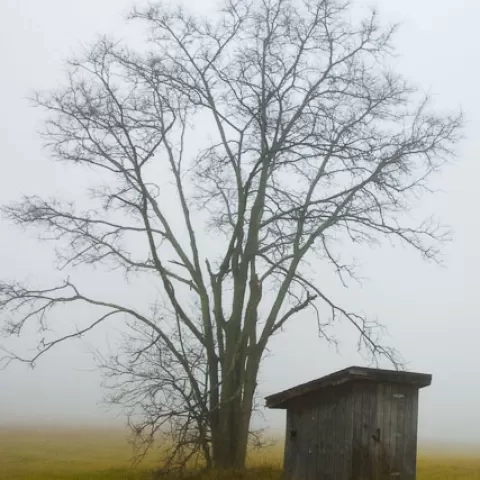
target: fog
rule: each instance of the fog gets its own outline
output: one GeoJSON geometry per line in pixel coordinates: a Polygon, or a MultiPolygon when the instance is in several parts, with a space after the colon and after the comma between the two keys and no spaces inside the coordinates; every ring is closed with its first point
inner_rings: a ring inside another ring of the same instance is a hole
{"type": "MultiPolygon", "coordinates": [[[[480,4],[477,0],[379,0],[366,5],[375,4],[386,21],[400,21],[402,25],[396,36],[398,70],[433,96],[439,108],[463,108],[466,116],[466,139],[459,148],[457,161],[436,177],[433,185],[439,192],[424,198],[424,209],[442,218],[454,231],[454,241],[444,248],[444,267],[423,262],[417,253],[403,248],[375,248],[361,257],[364,285],[336,291],[336,296],[379,318],[389,331],[387,342],[395,346],[409,363],[408,369],[434,374],[432,386],[421,391],[419,420],[420,438],[461,442],[479,441],[480,421],[480,350],[478,346],[480,335],[478,281],[480,262],[477,185],[480,174],[478,135],[480,128],[480,91],[478,86],[480,31],[478,27],[480,4]]],[[[83,45],[91,43],[97,34],[131,35],[125,28],[123,18],[132,4],[131,0],[86,0],[79,2],[55,0],[4,0],[0,4],[0,102],[2,114],[0,118],[0,205],[10,202],[29,192],[48,195],[67,192],[71,197],[88,182],[89,178],[50,161],[37,133],[42,121],[41,113],[31,107],[26,99],[32,90],[58,86],[65,67],[63,62],[83,45]]],[[[78,341],[63,345],[44,356],[33,371],[24,365],[15,364],[0,373],[0,424],[122,425],[124,418],[118,411],[108,410],[102,402],[101,378],[90,351],[103,348],[114,339],[119,327],[109,325],[78,341]]],[[[362,364],[363,360],[355,351],[355,334],[344,324],[335,331],[340,341],[339,352],[317,337],[315,320],[301,315],[282,334],[275,337],[261,373],[260,394],[266,395],[353,364],[362,364]]],[[[53,256],[52,245],[38,242],[34,232],[24,232],[3,221],[0,226],[0,277],[38,280],[47,284],[59,278],[52,266],[53,256]]],[[[126,292],[138,299],[144,295],[110,273],[98,272],[93,278],[101,292],[126,292]]],[[[284,412],[265,411],[266,423],[274,429],[282,428],[284,412]]],[[[21,345],[34,346],[33,330],[20,340],[21,345]]]]}

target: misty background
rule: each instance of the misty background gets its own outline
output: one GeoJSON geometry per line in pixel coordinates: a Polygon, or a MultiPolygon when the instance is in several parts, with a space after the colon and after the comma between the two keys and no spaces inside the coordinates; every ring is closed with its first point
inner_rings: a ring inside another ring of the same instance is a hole
{"type": "MultiPolygon", "coordinates": [[[[377,6],[384,22],[400,22],[401,26],[395,38],[397,57],[392,63],[397,70],[432,96],[437,110],[463,108],[466,119],[465,139],[459,147],[457,161],[437,175],[432,186],[439,191],[423,198],[418,211],[437,215],[454,230],[454,241],[443,249],[444,267],[423,262],[416,251],[388,246],[363,251],[360,272],[365,279],[361,286],[353,284],[346,291],[332,284],[331,292],[337,301],[377,318],[389,329],[384,341],[397,348],[408,363],[408,370],[433,373],[433,385],[420,392],[419,439],[480,443],[480,336],[478,278],[480,267],[478,198],[477,187],[480,176],[478,133],[480,126],[479,56],[480,34],[478,23],[480,4],[477,0],[355,0],[359,4],[377,6]]],[[[88,173],[50,161],[37,132],[42,126],[42,112],[32,108],[26,98],[34,90],[58,87],[64,78],[65,60],[103,34],[135,40],[140,29],[125,25],[124,18],[133,4],[132,0],[84,0],[78,3],[58,0],[0,0],[0,204],[16,201],[22,194],[59,195],[75,199],[90,182],[88,173]]],[[[42,358],[34,371],[25,365],[14,364],[0,374],[0,425],[122,425],[125,419],[118,410],[108,410],[103,403],[102,378],[92,357],[94,349],[105,353],[114,348],[123,326],[110,323],[81,340],[62,345],[42,358]]],[[[318,337],[314,318],[301,313],[272,342],[261,372],[258,395],[264,396],[354,364],[364,365],[364,360],[356,352],[356,336],[348,325],[340,324],[333,332],[340,342],[338,351],[318,337]]],[[[24,232],[2,221],[0,225],[0,278],[28,279],[43,285],[53,284],[61,275],[53,269],[54,245],[37,241],[35,230],[24,232]]],[[[114,273],[84,270],[78,273],[98,291],[97,296],[120,295],[133,301],[148,301],[148,294],[114,273]]],[[[275,430],[283,428],[284,411],[264,411],[265,417],[256,421],[275,430]]],[[[61,334],[65,327],[89,312],[77,310],[55,320],[55,331],[61,334]]],[[[35,328],[25,336],[7,344],[13,348],[29,349],[35,347],[35,328]]],[[[201,0],[195,7],[200,10],[211,8],[214,0],[201,0]]],[[[331,273],[325,272],[324,278],[328,283],[331,273]]]]}

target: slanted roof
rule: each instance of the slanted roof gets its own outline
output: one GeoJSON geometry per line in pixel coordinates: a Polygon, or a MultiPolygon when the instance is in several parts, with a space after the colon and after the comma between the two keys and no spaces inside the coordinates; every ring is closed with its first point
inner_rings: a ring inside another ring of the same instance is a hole
{"type": "Polygon", "coordinates": [[[394,383],[414,386],[418,388],[422,388],[431,384],[432,378],[431,374],[417,373],[393,370],[385,370],[353,366],[312,381],[302,384],[281,392],[266,397],[266,406],[269,408],[275,408],[279,409],[287,407],[287,403],[293,399],[314,392],[319,391],[324,388],[341,385],[353,381],[371,381],[379,383],[394,383]]]}

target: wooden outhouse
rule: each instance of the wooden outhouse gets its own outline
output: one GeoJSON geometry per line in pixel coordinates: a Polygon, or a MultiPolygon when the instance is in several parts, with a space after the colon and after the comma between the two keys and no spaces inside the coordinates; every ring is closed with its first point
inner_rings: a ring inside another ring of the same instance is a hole
{"type": "Polygon", "coordinates": [[[287,410],[287,422],[284,461],[284,476],[289,480],[414,480],[416,475],[418,393],[420,388],[431,385],[432,376],[427,374],[356,367],[351,367],[267,397],[266,407],[287,410]]]}

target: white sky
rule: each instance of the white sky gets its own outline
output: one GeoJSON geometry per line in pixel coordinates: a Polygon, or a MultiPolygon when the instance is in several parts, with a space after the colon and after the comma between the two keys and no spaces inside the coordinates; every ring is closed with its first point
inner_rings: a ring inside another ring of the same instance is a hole
{"type": "MultiPolygon", "coordinates": [[[[445,192],[425,199],[425,206],[453,227],[456,239],[445,251],[446,268],[425,264],[409,250],[375,249],[364,257],[362,273],[370,279],[361,288],[350,290],[348,296],[360,309],[378,316],[390,331],[391,341],[409,362],[411,369],[433,373],[433,385],[422,392],[420,410],[420,436],[428,438],[475,441],[480,430],[480,386],[475,383],[480,376],[480,335],[478,281],[480,262],[477,184],[480,177],[478,133],[480,129],[479,51],[480,39],[480,2],[473,0],[378,0],[364,4],[376,4],[386,20],[403,21],[403,26],[397,35],[398,69],[409,78],[434,94],[440,107],[463,108],[467,119],[466,139],[460,148],[457,165],[444,170],[436,184],[445,192]]],[[[124,15],[132,4],[132,0],[84,0],[78,3],[59,0],[1,0],[0,5],[0,166],[0,205],[15,200],[23,193],[43,193],[47,195],[76,188],[76,176],[48,160],[36,132],[41,126],[39,112],[30,108],[25,98],[34,89],[54,87],[59,84],[64,60],[81,45],[93,41],[96,34],[122,34],[124,15]]],[[[99,404],[102,398],[101,380],[89,353],[89,345],[105,345],[105,334],[102,330],[81,343],[76,342],[57,349],[42,360],[33,372],[20,364],[0,373],[0,423],[98,423],[119,422],[99,404]]],[[[342,328],[339,335],[342,342],[340,355],[317,338],[313,321],[301,318],[282,335],[275,338],[261,376],[260,393],[266,395],[359,362],[350,332],[342,328]]],[[[0,275],[7,278],[27,276],[47,282],[53,280],[51,249],[2,221],[0,228],[0,275]]],[[[266,412],[268,422],[275,427],[283,425],[283,412],[266,412]]],[[[127,288],[118,281],[106,288],[99,275],[99,290],[127,288]]]]}

